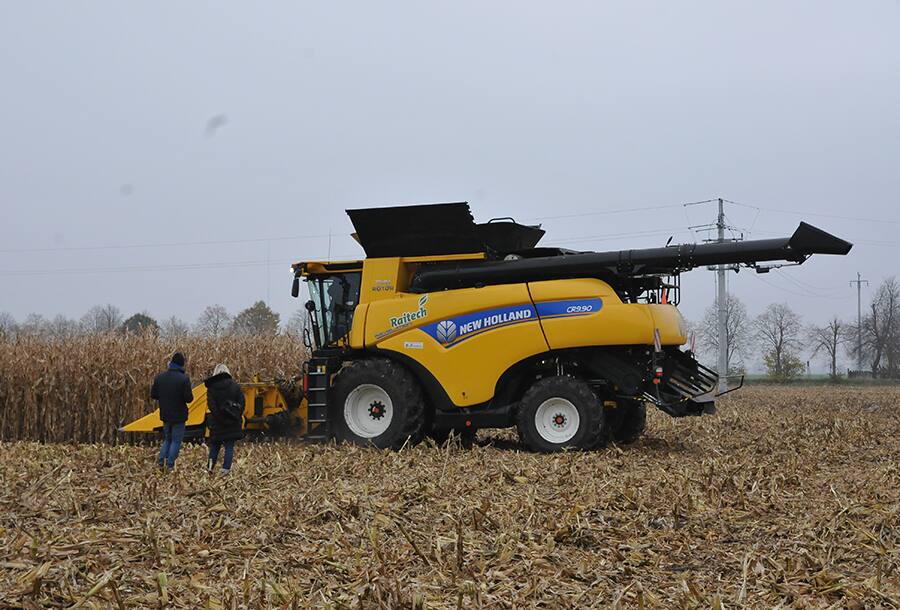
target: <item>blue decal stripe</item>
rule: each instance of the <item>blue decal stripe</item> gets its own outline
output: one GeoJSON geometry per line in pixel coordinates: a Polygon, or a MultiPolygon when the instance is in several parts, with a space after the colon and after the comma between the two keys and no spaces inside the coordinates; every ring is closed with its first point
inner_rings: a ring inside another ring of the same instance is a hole
{"type": "Polygon", "coordinates": [[[548,301],[537,303],[536,308],[538,315],[543,319],[548,319],[558,317],[571,317],[595,314],[602,309],[602,299],[598,298],[590,298],[588,299],[576,299],[553,301],[548,301]]]}
{"type": "Polygon", "coordinates": [[[551,315],[542,315],[539,317],[543,320],[550,319],[562,318],[579,317],[590,315],[598,312],[587,312],[585,313],[567,313],[551,315]]]}
{"type": "Polygon", "coordinates": [[[505,323],[496,325],[476,331],[470,333],[442,345],[449,348],[458,344],[468,339],[493,330],[503,328],[522,323],[529,322],[538,322],[538,317],[532,317],[527,319],[512,321],[505,323]]]}
{"type": "Polygon", "coordinates": [[[424,325],[420,328],[438,343],[446,348],[451,347],[467,339],[488,331],[520,323],[539,320],[536,309],[529,303],[481,311],[460,315],[424,325]]]}

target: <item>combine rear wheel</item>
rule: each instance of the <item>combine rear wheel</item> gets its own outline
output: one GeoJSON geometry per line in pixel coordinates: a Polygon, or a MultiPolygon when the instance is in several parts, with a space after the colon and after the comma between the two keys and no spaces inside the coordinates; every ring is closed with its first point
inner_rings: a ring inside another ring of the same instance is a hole
{"type": "Polygon", "coordinates": [[[646,426],[646,403],[634,400],[620,400],[618,406],[607,413],[607,421],[611,439],[616,442],[625,444],[634,442],[644,433],[646,426]]]}
{"type": "Polygon", "coordinates": [[[425,422],[423,394],[417,380],[401,365],[386,359],[366,359],[357,361],[346,367],[336,377],[329,400],[329,415],[337,439],[361,445],[382,448],[400,448],[409,438],[413,443],[422,438],[425,422]]]}
{"type": "Polygon", "coordinates": [[[539,380],[527,391],[520,402],[517,422],[520,439],[530,450],[540,452],[554,452],[569,449],[589,450],[602,445],[604,422],[603,408],[593,391],[585,382],[566,376],[555,376],[539,380]]]}

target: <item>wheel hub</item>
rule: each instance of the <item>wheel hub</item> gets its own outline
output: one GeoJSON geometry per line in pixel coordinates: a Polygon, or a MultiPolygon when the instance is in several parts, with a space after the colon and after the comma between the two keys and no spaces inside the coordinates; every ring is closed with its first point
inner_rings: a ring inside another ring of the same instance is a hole
{"type": "Polygon", "coordinates": [[[562,445],[572,440],[579,431],[581,424],[579,411],[571,401],[562,397],[551,397],[541,403],[535,412],[534,419],[534,427],[541,438],[550,443],[557,445],[562,445]]]}
{"type": "Polygon", "coordinates": [[[369,407],[369,413],[370,417],[376,420],[382,419],[385,415],[386,410],[384,405],[381,401],[377,400],[371,403],[369,407]]]}
{"type": "Polygon", "coordinates": [[[375,384],[361,384],[350,392],[344,402],[343,409],[344,421],[351,432],[362,439],[372,439],[385,433],[389,428],[393,418],[394,410],[390,395],[381,387],[375,384]]]}

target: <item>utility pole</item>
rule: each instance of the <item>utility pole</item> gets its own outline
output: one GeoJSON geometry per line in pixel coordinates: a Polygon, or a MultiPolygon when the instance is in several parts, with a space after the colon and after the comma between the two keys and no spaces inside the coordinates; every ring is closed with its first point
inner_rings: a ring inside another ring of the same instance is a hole
{"type": "Polygon", "coordinates": [[[266,304],[269,305],[270,303],[270,259],[271,261],[270,252],[270,243],[268,240],[266,244],[266,304]]]}
{"type": "Polygon", "coordinates": [[[857,274],[857,279],[850,281],[850,285],[857,284],[858,300],[858,308],[857,327],[858,343],[857,347],[858,351],[857,356],[858,356],[857,361],[858,371],[862,371],[862,343],[861,320],[861,286],[864,284],[868,286],[869,282],[861,278],[860,271],[857,274]]]}
{"type": "MultiPolygon", "coordinates": [[[[725,392],[728,388],[727,376],[728,372],[726,318],[727,314],[725,276],[726,266],[720,264],[717,269],[717,291],[718,313],[717,319],[718,333],[718,358],[719,392],[725,392]]],[[[725,239],[725,218],[722,198],[718,198],[718,216],[716,225],[718,233],[718,243],[723,243],[725,239]]]]}

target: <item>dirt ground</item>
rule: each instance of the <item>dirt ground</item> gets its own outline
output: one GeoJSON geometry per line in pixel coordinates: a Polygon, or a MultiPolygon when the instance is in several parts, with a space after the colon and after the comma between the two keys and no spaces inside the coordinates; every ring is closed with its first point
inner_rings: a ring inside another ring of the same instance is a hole
{"type": "Polygon", "coordinates": [[[349,447],[246,443],[238,446],[235,469],[229,477],[206,475],[204,447],[186,446],[174,474],[156,472],[152,446],[0,444],[0,607],[90,607],[577,608],[609,607],[712,608],[900,608],[900,388],[754,388],[722,402],[717,416],[676,420],[654,411],[645,437],[635,445],[551,456],[524,453],[509,432],[481,433],[476,448],[420,446],[395,453],[349,447]]]}

